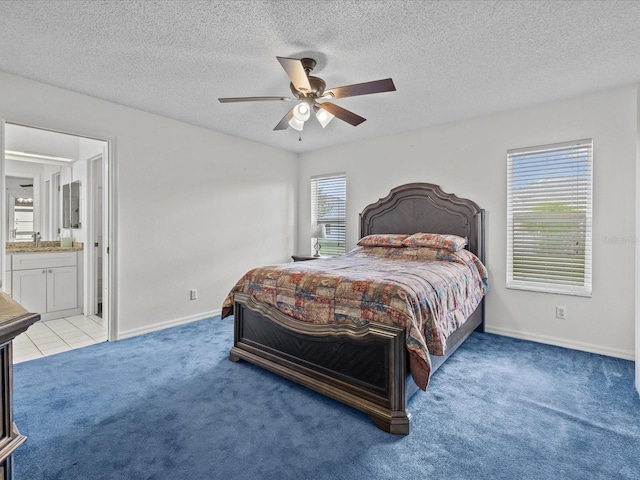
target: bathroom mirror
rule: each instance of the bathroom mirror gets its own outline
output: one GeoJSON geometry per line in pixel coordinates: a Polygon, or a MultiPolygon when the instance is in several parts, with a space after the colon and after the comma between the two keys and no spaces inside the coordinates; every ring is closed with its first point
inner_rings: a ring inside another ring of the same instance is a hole
{"type": "Polygon", "coordinates": [[[58,241],[63,225],[63,215],[68,221],[68,228],[80,228],[79,208],[75,208],[75,218],[70,210],[74,202],[79,200],[80,184],[68,188],[65,203],[68,207],[63,211],[63,185],[70,184],[81,175],[83,171],[75,172],[73,164],[78,158],[80,146],[80,138],[64,134],[15,124],[5,123],[4,160],[4,177],[7,189],[5,193],[5,240],[10,242],[19,241],[33,241],[33,236],[39,232],[42,241],[58,241]],[[75,192],[75,200],[70,199],[75,192]]]}
{"type": "Polygon", "coordinates": [[[33,178],[25,177],[18,177],[6,176],[5,178],[7,209],[7,228],[10,241],[29,241],[33,240],[34,225],[34,197],[33,178]]]}
{"type": "Polygon", "coordinates": [[[63,185],[63,228],[69,228],[76,229],[80,228],[80,181],[75,181],[68,184],[63,185]]]}
{"type": "Polygon", "coordinates": [[[6,240],[10,242],[26,242],[33,241],[33,233],[40,232],[42,241],[53,241],[58,240],[62,226],[62,185],[65,180],[70,181],[72,173],[71,167],[6,159],[5,182],[6,189],[5,196],[6,205],[5,216],[5,227],[7,234],[6,240]]]}

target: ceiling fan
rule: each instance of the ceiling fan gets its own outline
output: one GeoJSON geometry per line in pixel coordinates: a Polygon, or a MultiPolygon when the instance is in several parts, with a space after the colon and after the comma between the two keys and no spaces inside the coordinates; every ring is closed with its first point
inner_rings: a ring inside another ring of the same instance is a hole
{"type": "MultiPolygon", "coordinates": [[[[326,84],[323,79],[310,75],[316,65],[316,60],[309,58],[298,59],[283,57],[276,57],[291,81],[290,86],[291,92],[300,102],[290,109],[275,127],[274,130],[286,130],[289,126],[301,132],[305,123],[310,117],[312,110],[323,129],[335,117],[356,127],[367,119],[326,100],[392,91],[396,91],[395,86],[391,78],[337,87],[326,90],[326,84]]],[[[219,98],[220,103],[258,101],[291,101],[290,97],[274,96],[265,97],[241,97],[219,98]]]]}

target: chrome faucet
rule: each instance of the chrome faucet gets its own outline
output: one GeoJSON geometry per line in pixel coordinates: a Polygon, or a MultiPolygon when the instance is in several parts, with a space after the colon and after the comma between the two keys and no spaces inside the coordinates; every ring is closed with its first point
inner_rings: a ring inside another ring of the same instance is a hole
{"type": "Polygon", "coordinates": [[[33,235],[33,240],[36,248],[39,248],[40,246],[41,240],[41,236],[40,232],[34,232],[33,235]]]}

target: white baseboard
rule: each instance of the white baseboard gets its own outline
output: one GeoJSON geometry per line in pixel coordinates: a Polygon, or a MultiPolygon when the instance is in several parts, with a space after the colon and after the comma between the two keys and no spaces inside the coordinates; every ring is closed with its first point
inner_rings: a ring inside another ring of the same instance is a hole
{"type": "Polygon", "coordinates": [[[485,324],[485,332],[490,333],[548,344],[576,350],[584,351],[623,359],[635,361],[635,352],[632,350],[626,350],[604,347],[597,345],[582,342],[578,342],[564,339],[508,329],[499,327],[490,326],[485,324]]]}
{"type": "Polygon", "coordinates": [[[173,327],[216,316],[221,314],[221,309],[211,311],[167,321],[133,329],[118,332],[116,340],[120,340],[140,335],[173,327]]]}
{"type": "Polygon", "coordinates": [[[55,312],[43,313],[39,314],[41,315],[40,321],[44,321],[63,318],[77,316],[82,315],[82,309],[80,307],[72,309],[55,311],[55,312]]]}

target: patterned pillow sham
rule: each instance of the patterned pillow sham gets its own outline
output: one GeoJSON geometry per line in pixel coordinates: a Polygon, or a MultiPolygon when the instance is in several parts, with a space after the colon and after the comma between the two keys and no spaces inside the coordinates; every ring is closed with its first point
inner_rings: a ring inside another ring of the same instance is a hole
{"type": "Polygon", "coordinates": [[[444,261],[469,264],[480,260],[471,252],[463,249],[456,252],[453,252],[448,249],[443,249],[423,247],[407,247],[403,248],[391,247],[375,247],[357,246],[351,251],[344,256],[357,258],[366,257],[378,257],[392,259],[398,259],[421,262],[426,261],[444,261]]]}
{"type": "Polygon", "coordinates": [[[371,257],[394,258],[415,259],[415,253],[410,253],[408,257],[404,253],[409,249],[403,248],[384,246],[357,246],[345,255],[347,257],[371,257]]]}
{"type": "Polygon", "coordinates": [[[406,234],[372,234],[364,237],[356,244],[360,246],[375,247],[403,247],[403,241],[409,236],[406,234]]]}
{"type": "Polygon", "coordinates": [[[456,235],[447,234],[417,233],[405,238],[402,242],[404,246],[411,247],[426,247],[438,249],[445,249],[454,252],[462,250],[467,244],[467,239],[456,235]]]}

